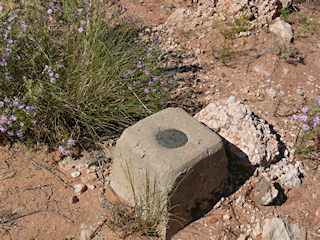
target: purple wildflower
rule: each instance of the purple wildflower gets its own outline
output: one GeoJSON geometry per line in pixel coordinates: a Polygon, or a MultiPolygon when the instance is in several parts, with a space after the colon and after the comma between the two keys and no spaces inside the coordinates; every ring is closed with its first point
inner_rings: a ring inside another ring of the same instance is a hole
{"type": "Polygon", "coordinates": [[[0,107],[3,107],[4,106],[4,102],[2,101],[0,101],[0,107]]]}
{"type": "Polygon", "coordinates": [[[1,126],[0,129],[1,132],[5,133],[7,130],[5,127],[1,126]]]}
{"type": "Polygon", "coordinates": [[[79,33],[83,32],[83,28],[81,26],[78,30],[79,33]]]}
{"type": "Polygon", "coordinates": [[[141,62],[142,61],[138,61],[137,66],[139,68],[141,68],[142,67],[141,62]]]}
{"type": "Polygon", "coordinates": [[[65,149],[63,148],[64,147],[60,145],[58,148],[59,152],[62,153],[63,153],[65,149]]]}
{"type": "Polygon", "coordinates": [[[163,91],[167,92],[169,90],[165,87],[163,87],[163,91]]]}
{"type": "Polygon", "coordinates": [[[149,75],[149,72],[146,68],[143,72],[147,75],[149,75]]]}
{"type": "Polygon", "coordinates": [[[308,116],[303,114],[302,114],[298,117],[301,121],[306,122],[308,120],[308,116]]]}
{"type": "Polygon", "coordinates": [[[305,124],[303,124],[302,128],[304,131],[308,131],[310,129],[309,125],[305,124]]]}
{"type": "Polygon", "coordinates": [[[145,88],[144,91],[145,93],[149,93],[149,89],[147,88],[145,88]]]}
{"type": "Polygon", "coordinates": [[[128,87],[129,90],[133,90],[133,88],[130,84],[128,87]]]}
{"type": "Polygon", "coordinates": [[[10,136],[13,136],[14,135],[13,131],[9,131],[6,133],[10,136]]]}
{"type": "Polygon", "coordinates": [[[50,79],[50,83],[52,83],[52,84],[56,83],[56,78],[52,77],[50,79]]]}
{"type": "Polygon", "coordinates": [[[149,86],[153,86],[154,82],[153,84],[153,81],[149,81],[148,84],[149,86]]]}
{"type": "Polygon", "coordinates": [[[20,122],[20,126],[23,127],[25,124],[22,122],[20,122]]]}
{"type": "Polygon", "coordinates": [[[4,10],[3,9],[2,5],[1,7],[0,5],[0,11],[4,10]]]}
{"type": "Polygon", "coordinates": [[[153,81],[157,81],[158,79],[158,77],[153,77],[152,79],[153,81]]]}
{"type": "Polygon", "coordinates": [[[52,12],[52,9],[48,9],[47,12],[49,14],[53,13],[52,12]]]}
{"type": "Polygon", "coordinates": [[[304,113],[306,113],[308,110],[308,108],[306,107],[304,107],[300,110],[304,113]]]}
{"type": "Polygon", "coordinates": [[[31,120],[31,122],[34,126],[35,125],[39,122],[36,120],[31,120]]]}
{"type": "Polygon", "coordinates": [[[64,150],[63,153],[64,155],[69,156],[71,153],[71,151],[69,150],[64,150]]]}
{"type": "Polygon", "coordinates": [[[54,11],[58,11],[59,9],[60,8],[56,7],[55,6],[54,11]]]}
{"type": "Polygon", "coordinates": [[[67,147],[70,148],[74,145],[74,140],[70,138],[71,139],[68,139],[67,143],[67,147]]]}
{"type": "Polygon", "coordinates": [[[21,131],[17,131],[16,133],[18,137],[22,137],[23,136],[23,132],[21,131]]]}
{"type": "Polygon", "coordinates": [[[87,22],[85,20],[81,20],[80,23],[82,25],[83,25],[87,22]]]}
{"type": "Polygon", "coordinates": [[[9,118],[13,121],[16,121],[17,119],[17,117],[13,115],[9,118]]]}

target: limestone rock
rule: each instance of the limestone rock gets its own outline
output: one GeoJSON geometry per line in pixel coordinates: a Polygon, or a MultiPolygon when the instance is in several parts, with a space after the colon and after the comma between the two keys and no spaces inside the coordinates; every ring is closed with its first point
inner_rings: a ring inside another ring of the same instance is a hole
{"type": "Polygon", "coordinates": [[[169,17],[168,16],[167,22],[178,22],[183,20],[184,18],[184,14],[186,10],[187,9],[181,8],[176,9],[169,17]]]}
{"type": "Polygon", "coordinates": [[[264,178],[263,178],[258,182],[257,186],[254,190],[254,197],[255,199],[260,205],[267,206],[273,203],[274,201],[277,197],[279,192],[271,182],[264,178]]]}
{"type": "Polygon", "coordinates": [[[284,9],[288,7],[292,4],[292,0],[280,0],[281,5],[281,9],[284,9]]]}
{"type": "Polygon", "coordinates": [[[271,178],[280,180],[282,186],[284,186],[290,189],[290,188],[294,187],[298,188],[300,187],[302,182],[300,178],[301,172],[304,172],[302,163],[298,162],[294,165],[286,160],[287,159],[282,159],[282,160],[274,164],[270,167],[270,174],[271,178]]]}
{"type": "Polygon", "coordinates": [[[271,26],[270,24],[269,30],[273,33],[279,36],[285,40],[286,41],[290,43],[293,39],[293,34],[292,29],[290,24],[286,22],[279,18],[277,18],[275,22],[271,26]]]}
{"type": "Polygon", "coordinates": [[[288,222],[279,218],[275,218],[271,219],[268,219],[263,227],[262,238],[264,240],[306,240],[307,238],[307,234],[305,228],[302,227],[298,225],[291,223],[288,222]]]}
{"type": "Polygon", "coordinates": [[[270,126],[253,114],[250,106],[244,104],[232,96],[228,100],[222,99],[216,102],[211,103],[194,116],[197,120],[205,124],[216,132],[230,143],[226,147],[238,157],[243,158],[247,157],[252,165],[268,165],[277,159],[279,152],[279,144],[275,134],[271,132],[270,126]]]}

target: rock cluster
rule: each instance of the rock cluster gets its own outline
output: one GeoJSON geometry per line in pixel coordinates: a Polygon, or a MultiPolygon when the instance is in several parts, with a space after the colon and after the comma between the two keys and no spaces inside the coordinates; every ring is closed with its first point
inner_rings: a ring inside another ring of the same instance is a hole
{"type": "Polygon", "coordinates": [[[271,177],[271,179],[275,179],[273,180],[279,179],[281,183],[282,186],[285,187],[289,188],[296,187],[296,188],[300,187],[302,182],[300,178],[300,176],[304,171],[303,166],[301,162],[296,162],[295,165],[287,161],[285,160],[287,159],[282,159],[282,160],[270,166],[270,170],[269,174],[271,177]]]}
{"type": "Polygon", "coordinates": [[[271,1],[263,0],[223,0],[211,1],[207,0],[203,2],[209,6],[215,6],[215,11],[219,13],[227,13],[232,15],[238,18],[245,14],[255,23],[261,26],[265,25],[269,23],[278,15],[280,10],[290,5],[292,1],[276,0],[269,0],[271,1]]]}
{"type": "Polygon", "coordinates": [[[253,114],[250,106],[242,103],[233,96],[226,100],[222,100],[211,103],[194,116],[197,120],[205,124],[210,128],[217,132],[221,136],[233,145],[229,149],[238,156],[245,154],[252,165],[261,165],[266,166],[276,160],[279,155],[279,150],[280,144],[275,134],[271,131],[270,126],[253,114]],[[239,152],[240,149],[243,153],[239,152]]]}
{"type": "Polygon", "coordinates": [[[263,227],[262,238],[264,240],[278,240],[280,239],[285,240],[289,240],[293,239],[298,240],[303,240],[307,239],[307,235],[306,230],[302,227],[298,225],[291,223],[288,222],[279,218],[271,218],[273,219],[268,219],[263,227]]]}

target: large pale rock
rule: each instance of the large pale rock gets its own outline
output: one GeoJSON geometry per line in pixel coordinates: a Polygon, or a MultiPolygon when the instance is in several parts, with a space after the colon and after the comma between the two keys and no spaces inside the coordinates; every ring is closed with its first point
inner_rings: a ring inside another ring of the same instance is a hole
{"type": "Polygon", "coordinates": [[[194,116],[197,120],[205,124],[215,131],[234,146],[230,146],[230,150],[240,158],[247,157],[252,165],[270,165],[270,163],[276,160],[279,153],[279,144],[276,135],[272,133],[268,124],[266,124],[264,120],[260,119],[252,113],[250,106],[244,104],[232,96],[227,100],[223,99],[216,102],[211,103],[194,116]]]}
{"type": "Polygon", "coordinates": [[[264,240],[306,240],[307,238],[307,234],[305,228],[302,227],[292,223],[290,223],[286,221],[279,218],[275,218],[271,219],[268,219],[263,227],[262,238],[264,240]]]}
{"type": "Polygon", "coordinates": [[[275,22],[271,26],[270,24],[269,30],[273,33],[279,36],[285,40],[286,41],[290,43],[291,42],[293,38],[293,34],[292,29],[290,24],[286,22],[279,18],[277,18],[275,22]]]}
{"type": "MultiPolygon", "coordinates": [[[[111,186],[118,195],[130,205],[141,204],[147,204],[154,200],[169,201],[168,209],[170,213],[177,217],[178,221],[169,221],[166,233],[167,237],[171,235],[194,219],[194,213],[198,211],[199,203],[216,198],[215,193],[217,193],[225,181],[228,175],[227,164],[228,164],[221,138],[207,127],[196,120],[180,108],[168,108],[140,121],[125,130],[117,142],[114,157],[113,169],[111,175],[111,186]],[[167,130],[179,130],[181,135],[175,131],[167,135],[161,135],[167,130]]],[[[160,207],[157,205],[152,208],[160,207]]]]}

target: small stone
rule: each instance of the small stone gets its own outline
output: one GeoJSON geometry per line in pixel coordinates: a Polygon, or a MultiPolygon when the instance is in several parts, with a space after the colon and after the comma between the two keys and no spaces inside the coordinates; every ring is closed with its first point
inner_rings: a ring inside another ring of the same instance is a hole
{"type": "Polygon", "coordinates": [[[274,186],[271,182],[264,178],[262,178],[258,183],[256,188],[254,190],[254,197],[255,199],[260,205],[267,206],[273,203],[274,201],[277,197],[279,193],[279,192],[274,186]]]}
{"type": "Polygon", "coordinates": [[[314,76],[310,75],[308,77],[309,82],[310,81],[314,81],[316,78],[314,76]]]}
{"type": "Polygon", "coordinates": [[[258,73],[263,74],[267,76],[269,76],[272,74],[270,72],[264,69],[259,65],[255,65],[253,69],[255,71],[258,73]]]}
{"type": "Polygon", "coordinates": [[[237,201],[235,201],[238,206],[242,207],[246,201],[246,200],[245,196],[241,195],[235,200],[237,201]]]}
{"type": "Polygon", "coordinates": [[[75,193],[79,195],[83,193],[85,190],[86,192],[87,186],[83,184],[75,184],[74,187],[75,193]]]}
{"type": "Polygon", "coordinates": [[[275,88],[270,88],[266,90],[266,92],[270,97],[275,98],[277,93],[274,89],[275,88]]]}
{"type": "Polygon", "coordinates": [[[76,178],[80,176],[82,174],[78,171],[75,171],[71,173],[71,177],[73,178],[76,178]]]}
{"type": "Polygon", "coordinates": [[[223,217],[223,220],[226,221],[231,219],[231,215],[227,213],[227,215],[226,213],[223,217]]]}
{"type": "Polygon", "coordinates": [[[81,233],[80,240],[90,240],[91,238],[90,237],[92,233],[92,231],[90,230],[82,230],[81,233]]]}
{"type": "Polygon", "coordinates": [[[169,3],[170,4],[166,4],[164,7],[164,9],[168,10],[168,11],[174,8],[176,8],[174,5],[169,3]]]}
{"type": "Polygon", "coordinates": [[[228,85],[228,87],[229,91],[233,91],[235,86],[233,82],[229,82],[228,85]]]}
{"type": "Polygon", "coordinates": [[[72,197],[71,196],[70,202],[73,204],[77,203],[79,200],[77,196],[76,195],[72,197]]]}
{"type": "Polygon", "coordinates": [[[88,189],[93,190],[97,187],[96,186],[92,184],[89,184],[87,185],[88,189]]]}
{"type": "Polygon", "coordinates": [[[302,96],[306,95],[305,94],[304,92],[301,88],[297,88],[299,89],[296,89],[296,94],[302,96]]]}
{"type": "Polygon", "coordinates": [[[249,236],[249,234],[241,234],[237,240],[247,240],[249,236]]]}

